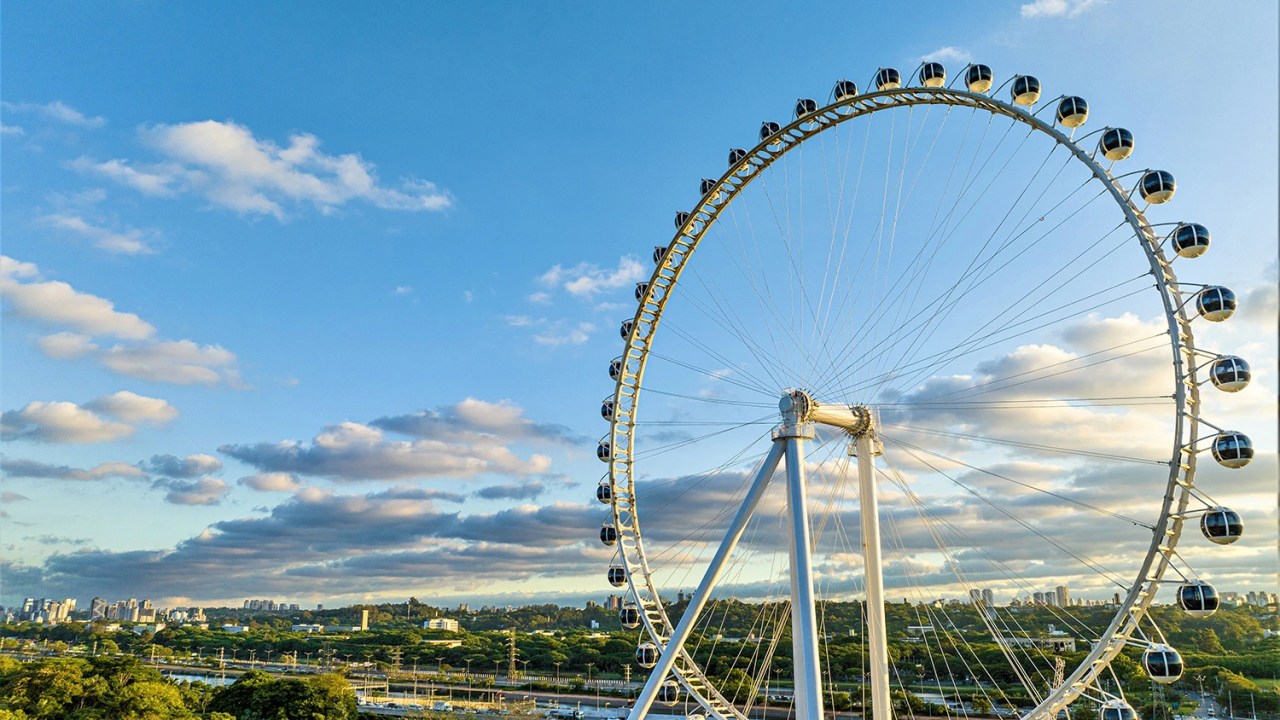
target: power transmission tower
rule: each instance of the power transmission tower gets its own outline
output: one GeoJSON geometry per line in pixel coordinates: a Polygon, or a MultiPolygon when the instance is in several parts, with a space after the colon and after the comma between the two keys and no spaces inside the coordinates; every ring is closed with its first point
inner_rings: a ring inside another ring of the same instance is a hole
{"type": "Polygon", "coordinates": [[[513,679],[518,677],[517,670],[516,641],[516,628],[509,628],[508,649],[508,677],[513,679]]]}

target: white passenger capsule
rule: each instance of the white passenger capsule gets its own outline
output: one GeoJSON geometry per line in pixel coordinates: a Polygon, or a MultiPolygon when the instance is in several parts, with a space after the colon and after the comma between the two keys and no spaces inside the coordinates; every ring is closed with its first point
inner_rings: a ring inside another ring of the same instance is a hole
{"type": "Polygon", "coordinates": [[[1213,615],[1219,608],[1220,600],[1215,588],[1208,583],[1198,580],[1192,580],[1180,586],[1177,591],[1177,603],[1190,617],[1203,618],[1213,615]]]}
{"type": "Polygon", "coordinates": [[[650,642],[641,643],[637,648],[636,653],[636,663],[643,668],[649,669],[655,666],[659,658],[659,652],[657,646],[650,642]]]}
{"type": "Polygon", "coordinates": [[[639,302],[644,302],[648,294],[649,282],[638,282],[635,287],[634,294],[635,299],[639,302]]]}
{"type": "Polygon", "coordinates": [[[619,621],[623,628],[632,629],[639,627],[641,620],[638,608],[633,604],[624,604],[619,613],[619,621]]]}
{"type": "Polygon", "coordinates": [[[844,101],[855,97],[859,94],[856,84],[848,80],[840,80],[835,85],[833,89],[833,95],[836,101],[844,101]]]}
{"type": "Polygon", "coordinates": [[[1073,129],[1079,127],[1085,123],[1088,117],[1088,104],[1084,99],[1077,96],[1064,97],[1059,104],[1056,115],[1058,122],[1064,126],[1073,129]]]}
{"type": "Polygon", "coordinates": [[[797,100],[794,110],[794,118],[799,119],[816,112],[818,107],[816,101],[812,99],[806,99],[802,98],[797,100]]]}
{"type": "Polygon", "coordinates": [[[1194,258],[1202,256],[1209,249],[1211,238],[1209,232],[1204,226],[1197,223],[1181,223],[1174,231],[1172,240],[1173,248],[1179,257],[1194,258]]]}
{"type": "Polygon", "coordinates": [[[945,85],[946,79],[946,72],[945,68],[941,63],[935,62],[927,62],[921,68],[919,75],[920,84],[925,87],[937,88],[945,85]]]}
{"type": "Polygon", "coordinates": [[[615,358],[610,362],[609,371],[609,377],[616,382],[622,375],[623,366],[621,358],[615,358]]]}
{"type": "Polygon", "coordinates": [[[1151,680],[1163,684],[1170,684],[1181,678],[1184,668],[1184,664],[1181,656],[1173,647],[1163,644],[1153,644],[1143,653],[1143,666],[1151,680]]]}
{"type": "Polygon", "coordinates": [[[602,439],[598,444],[597,449],[597,456],[599,460],[606,463],[612,461],[612,449],[610,441],[602,439]]]}
{"type": "Polygon", "coordinates": [[[1129,130],[1122,128],[1107,128],[1100,137],[1099,146],[1105,158],[1114,161],[1126,159],[1132,155],[1134,148],[1134,137],[1129,130]]]}
{"type": "Polygon", "coordinates": [[[1172,174],[1167,171],[1159,170],[1151,170],[1143,175],[1139,187],[1140,193],[1144,200],[1153,205],[1165,203],[1172,199],[1176,192],[1176,183],[1172,174]]]}
{"type": "Polygon", "coordinates": [[[603,504],[608,504],[612,502],[613,497],[611,484],[607,477],[606,479],[601,480],[597,487],[596,496],[598,501],[603,504]]]}
{"type": "Polygon", "coordinates": [[[1238,512],[1225,507],[1219,506],[1206,511],[1201,518],[1201,530],[1205,537],[1215,544],[1226,545],[1236,542],[1243,534],[1243,521],[1238,512]]]}
{"type": "Polygon", "coordinates": [[[602,402],[601,411],[601,415],[605,420],[612,421],[614,417],[615,404],[613,398],[608,398],[602,402]]]}
{"type": "Polygon", "coordinates": [[[620,335],[623,339],[629,339],[629,338],[634,327],[634,319],[629,319],[622,322],[619,329],[620,335]]]}
{"type": "Polygon", "coordinates": [[[1197,295],[1196,302],[1197,312],[1208,321],[1215,322],[1225,321],[1233,315],[1237,308],[1237,301],[1233,292],[1227,288],[1220,286],[1210,286],[1205,288],[1197,295]]]}
{"type": "Polygon", "coordinates": [[[621,565],[615,564],[610,567],[607,574],[608,582],[615,587],[621,587],[627,584],[626,568],[621,565]]]}
{"type": "Polygon", "coordinates": [[[1138,720],[1137,714],[1131,706],[1123,700],[1119,699],[1110,699],[1103,703],[1099,711],[1098,720],[1138,720]]]}
{"type": "Polygon", "coordinates": [[[1237,431],[1225,431],[1214,437],[1211,447],[1211,453],[1215,460],[1224,467],[1232,469],[1242,468],[1250,463],[1254,455],[1254,450],[1251,440],[1244,434],[1237,431]]]}
{"type": "Polygon", "coordinates": [[[1014,78],[1011,88],[1011,98],[1015,104],[1026,106],[1034,105],[1041,97],[1041,87],[1040,82],[1036,77],[1027,75],[1020,75],[1014,78]]]}
{"type": "Polygon", "coordinates": [[[616,528],[611,523],[604,523],[601,528],[599,535],[601,542],[606,546],[614,546],[617,542],[618,537],[616,528]]]}
{"type": "Polygon", "coordinates": [[[966,85],[971,92],[980,93],[986,93],[993,86],[993,71],[989,66],[981,64],[970,65],[966,73],[966,85]]]}
{"type": "Polygon", "coordinates": [[[1209,369],[1209,376],[1214,386],[1220,390],[1231,393],[1238,392],[1248,386],[1251,379],[1251,369],[1245,360],[1236,356],[1225,356],[1217,359],[1212,363],[1209,369]]]}
{"type": "Polygon", "coordinates": [[[680,689],[678,685],[675,681],[665,681],[659,688],[657,696],[657,701],[665,703],[676,703],[680,698],[680,689]]]}
{"type": "Polygon", "coordinates": [[[884,90],[893,89],[901,87],[901,76],[898,70],[891,68],[881,68],[877,73],[875,77],[875,84],[878,90],[884,90]]]}
{"type": "Polygon", "coordinates": [[[770,139],[780,131],[781,127],[778,123],[770,121],[763,122],[759,131],[759,138],[762,142],[770,139]]]}

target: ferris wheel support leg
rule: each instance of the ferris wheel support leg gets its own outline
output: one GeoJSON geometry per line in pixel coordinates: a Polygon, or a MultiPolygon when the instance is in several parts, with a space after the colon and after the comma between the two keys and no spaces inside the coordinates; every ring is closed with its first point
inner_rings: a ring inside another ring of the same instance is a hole
{"type": "Polygon", "coordinates": [[[728,558],[735,548],[778,466],[786,449],[783,442],[774,442],[770,451],[753,481],[742,504],[716,554],[709,565],[700,584],[668,640],[628,716],[629,720],[640,720],[645,717],[657,695],[659,689],[671,671],[675,661],[707,603],[728,558]]]}
{"type": "Polygon", "coordinates": [[[873,458],[876,450],[874,433],[868,431],[856,436],[860,499],[860,514],[865,565],[866,607],[870,661],[869,673],[871,677],[872,701],[872,720],[892,720],[892,709],[889,691],[889,675],[878,511],[878,502],[873,458]]]}
{"type": "Polygon", "coordinates": [[[823,702],[811,555],[812,542],[807,507],[804,441],[804,435],[793,435],[786,438],[788,494],[792,526],[791,551],[792,629],[796,716],[797,720],[820,720],[823,716],[823,702]]]}

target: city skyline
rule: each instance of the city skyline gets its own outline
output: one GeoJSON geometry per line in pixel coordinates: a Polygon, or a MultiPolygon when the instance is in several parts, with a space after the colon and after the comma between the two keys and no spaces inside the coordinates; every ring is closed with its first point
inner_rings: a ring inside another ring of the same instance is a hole
{"type": "MultiPolygon", "coordinates": [[[[1243,301],[1237,317],[1203,336],[1253,363],[1254,383],[1238,396],[1212,398],[1216,421],[1249,433],[1259,451],[1251,466],[1229,474],[1209,466],[1204,485],[1246,517],[1246,537],[1212,555],[1193,525],[1185,533],[1199,570],[1221,588],[1271,587],[1276,579],[1276,9],[1254,4],[1222,13],[1199,7],[1040,0],[960,8],[930,3],[931,27],[911,27],[890,11],[828,7],[810,17],[774,17],[764,4],[686,10],[688,22],[603,8],[575,11],[483,6],[466,11],[405,5],[330,13],[237,3],[213,9],[109,5],[80,9],[5,2],[4,40],[2,342],[3,481],[0,603],[12,606],[24,597],[153,596],[160,605],[195,606],[274,596],[326,606],[432,594],[449,604],[580,602],[604,595],[611,551],[595,541],[603,510],[591,497],[601,469],[594,456],[608,361],[618,353],[617,321],[632,308],[632,284],[647,277],[649,248],[670,238],[672,213],[689,205],[699,177],[721,172],[725,148],[751,145],[760,118],[785,118],[796,97],[820,94],[846,74],[861,83],[883,64],[908,72],[927,56],[957,72],[972,59],[1089,97],[1099,124],[1124,121],[1139,137],[1142,162],[1170,167],[1181,183],[1172,215],[1212,226],[1215,245],[1187,277],[1230,284],[1243,301]],[[1192,26],[1213,39],[1161,58],[1162,72],[1141,72],[1150,51],[1117,30],[1135,27],[1169,38],[1192,26]],[[696,78],[749,42],[756,52],[706,86],[696,78]],[[1113,53],[1081,56],[1078,46],[1113,47],[1113,53]]],[[[1028,578],[1042,593],[1070,585],[1072,598],[1109,599],[1113,588],[1050,556],[1028,578]]],[[[1105,501],[1115,509],[1143,505],[1131,474],[1117,473],[1105,501]]],[[[692,525],[714,521],[717,508],[680,505],[692,525]]],[[[1111,539],[1081,533],[1081,550],[1106,555],[1111,539]]],[[[1016,588],[978,581],[1006,598],[1016,588]]]]}

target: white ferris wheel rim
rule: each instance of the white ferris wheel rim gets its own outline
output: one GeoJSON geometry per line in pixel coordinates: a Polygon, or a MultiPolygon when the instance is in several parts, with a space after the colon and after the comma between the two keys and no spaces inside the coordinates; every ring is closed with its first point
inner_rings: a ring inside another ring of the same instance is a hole
{"type": "MultiPolygon", "coordinates": [[[[922,105],[972,108],[1021,122],[1069,150],[1110,193],[1148,259],[1167,323],[1174,376],[1174,436],[1164,497],[1148,549],[1139,570],[1105,632],[1078,667],[1025,716],[1029,718],[1051,718],[1078,697],[1093,690],[1107,696],[1096,684],[1114,657],[1142,631],[1139,626],[1152,602],[1174,555],[1195,481],[1196,453],[1187,451],[1199,440],[1199,393],[1193,331],[1174,270],[1145,214],[1106,168],[1058,127],[1017,106],[983,93],[937,87],[901,87],[864,93],[820,107],[785,126],[747,152],[740,162],[732,165],[700,199],[668,245],[652,275],[631,324],[613,396],[613,415],[608,436],[611,448],[608,475],[611,511],[628,587],[646,635],[662,649],[672,628],[646,556],[636,505],[634,465],[634,431],[650,341],[662,320],[663,310],[702,239],[733,200],[760,172],[812,137],[850,120],[885,110],[922,105]]],[[[684,689],[710,716],[724,719],[745,717],[717,690],[683,647],[671,673],[684,689]]]]}

